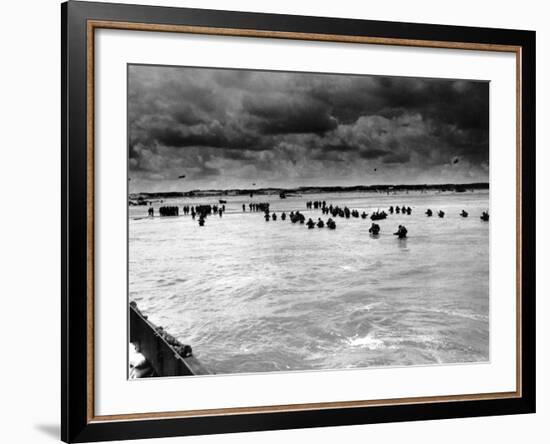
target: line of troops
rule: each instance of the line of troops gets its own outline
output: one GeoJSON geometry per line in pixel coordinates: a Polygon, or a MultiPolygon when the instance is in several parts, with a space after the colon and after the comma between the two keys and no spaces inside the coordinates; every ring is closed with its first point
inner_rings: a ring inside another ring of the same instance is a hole
{"type": "MultiPolygon", "coordinates": [[[[200,226],[204,226],[205,221],[208,216],[214,214],[218,214],[221,218],[226,210],[225,204],[219,206],[214,204],[215,205],[201,205],[189,206],[187,205],[182,207],[183,214],[186,215],[190,214],[194,220],[198,215],[198,222],[200,226]]],[[[159,208],[159,216],[179,216],[179,206],[163,206],[159,208]]],[[[153,218],[154,215],[154,208],[150,207],[148,210],[148,215],[153,218]]]]}
{"type": "MultiPolygon", "coordinates": [[[[305,224],[308,229],[323,228],[326,226],[330,229],[336,229],[336,223],[331,217],[325,223],[320,217],[315,223],[311,217],[306,223],[305,216],[299,211],[292,211],[289,215],[290,221],[293,223],[305,224]]],[[[408,231],[404,225],[399,225],[397,231],[393,234],[397,236],[401,239],[406,238],[408,231]]],[[[380,226],[373,222],[369,228],[369,232],[373,237],[377,237],[380,232],[380,226]]],[[[272,220],[277,221],[277,215],[275,212],[270,215],[267,211],[264,216],[265,220],[268,221],[272,220]]],[[[287,217],[286,213],[282,212],[280,218],[284,221],[287,217]]]]}
{"type": "MultiPolygon", "coordinates": [[[[305,224],[310,230],[316,227],[321,228],[325,228],[325,223],[320,217],[316,223],[310,217],[306,224],[305,220],[305,216],[297,210],[298,211],[291,211],[288,216],[290,220],[293,224],[297,223],[301,224],[305,224]]],[[[269,211],[266,211],[264,215],[265,220],[267,221],[271,220],[276,221],[277,219],[277,214],[275,213],[269,214],[269,211]]],[[[335,221],[331,218],[329,218],[326,223],[327,228],[332,229],[336,229],[336,225],[335,221]]],[[[286,212],[281,212],[281,220],[285,221],[287,217],[286,212]]]]}
{"type": "MultiPolygon", "coordinates": [[[[487,211],[483,211],[480,217],[481,220],[487,222],[489,219],[489,214],[487,211]]],[[[462,210],[459,214],[461,217],[466,218],[469,216],[469,213],[464,210],[462,210]]],[[[433,212],[431,209],[427,209],[425,213],[427,217],[431,217],[433,216],[433,212]]],[[[445,212],[441,210],[440,209],[437,213],[439,218],[444,218],[445,214],[445,212]]]]}
{"type": "MultiPolygon", "coordinates": [[[[361,214],[357,209],[351,209],[346,206],[342,208],[336,205],[328,204],[327,206],[326,201],[308,201],[306,204],[306,209],[320,209],[326,215],[333,215],[326,221],[326,226],[330,229],[336,229],[336,224],[332,217],[337,217],[350,218],[350,217],[366,219],[369,215],[364,210],[361,214]]],[[[218,214],[220,218],[226,210],[225,204],[221,205],[209,205],[183,206],[182,210],[184,215],[191,214],[194,220],[197,215],[199,216],[199,226],[204,226],[207,215],[218,214]]],[[[307,225],[308,229],[319,228],[324,228],[325,222],[319,217],[316,223],[310,218],[305,223],[305,216],[298,211],[291,211],[289,218],[292,223],[298,223],[307,225]]],[[[270,203],[250,203],[248,206],[250,212],[264,212],[264,217],[266,221],[272,220],[277,221],[277,213],[270,214],[270,203]]],[[[179,207],[175,206],[164,206],[159,208],[159,212],[160,216],[179,216],[179,207]]],[[[399,213],[411,215],[412,209],[407,206],[390,206],[388,210],[389,214],[399,213]]],[[[388,215],[385,210],[377,210],[370,215],[372,221],[386,219],[388,215]]],[[[405,238],[407,234],[407,230],[405,226],[399,224],[397,232],[392,233],[400,238],[405,238]]],[[[368,230],[373,236],[377,236],[380,231],[380,226],[373,222],[368,230]]],[[[489,212],[483,211],[480,219],[484,221],[489,221],[489,212]]],[[[470,215],[463,209],[459,215],[464,218],[470,215]]],[[[437,213],[440,218],[445,217],[445,212],[440,209],[437,213]]],[[[424,213],[429,217],[433,216],[433,212],[430,208],[424,213]]],[[[149,216],[154,216],[154,210],[151,206],[148,211],[149,216]]],[[[286,221],[287,214],[283,211],[280,218],[286,221]]],[[[244,203],[242,207],[243,212],[247,211],[244,203]]]]}

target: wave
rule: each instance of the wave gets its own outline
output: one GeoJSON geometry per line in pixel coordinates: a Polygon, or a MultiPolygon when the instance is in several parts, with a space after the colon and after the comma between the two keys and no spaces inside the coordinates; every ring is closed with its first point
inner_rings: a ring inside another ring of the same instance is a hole
{"type": "Polygon", "coordinates": [[[435,309],[428,309],[426,308],[422,311],[427,312],[439,314],[442,314],[453,317],[459,317],[468,319],[473,320],[486,322],[490,319],[488,315],[472,313],[459,311],[455,310],[435,309]]]}
{"type": "Polygon", "coordinates": [[[380,339],[374,337],[374,336],[371,332],[365,336],[361,337],[362,336],[357,335],[350,337],[344,339],[348,346],[353,347],[357,347],[366,348],[370,350],[376,350],[384,347],[385,345],[384,341],[380,339]]]}

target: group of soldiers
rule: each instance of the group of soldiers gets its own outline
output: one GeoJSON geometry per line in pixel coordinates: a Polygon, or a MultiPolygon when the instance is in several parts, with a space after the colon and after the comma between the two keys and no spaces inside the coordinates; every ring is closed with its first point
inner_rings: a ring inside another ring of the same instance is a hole
{"type": "MultiPolygon", "coordinates": [[[[291,211],[288,216],[291,222],[294,223],[305,224],[310,229],[326,227],[333,230],[336,229],[336,222],[330,217],[326,222],[322,219],[318,218],[316,223],[311,217],[306,221],[306,217],[299,211],[291,211]]],[[[379,225],[373,222],[368,232],[374,237],[378,237],[381,229],[379,225]]],[[[408,232],[405,226],[399,225],[397,232],[393,233],[401,239],[406,238],[408,232]]],[[[268,210],[264,214],[265,222],[273,221],[277,221],[278,217],[276,212],[270,214],[268,210]]],[[[281,220],[285,221],[287,217],[286,212],[282,212],[280,216],[281,220]]],[[[357,210],[351,210],[350,215],[354,215],[354,212],[358,214],[357,210]]],[[[310,207],[308,201],[306,208],[310,207]]],[[[318,208],[328,208],[319,206],[318,208]]]]}
{"type": "MultiPolygon", "coordinates": [[[[269,212],[270,203],[249,203],[248,206],[249,207],[249,211],[254,212],[269,212]]],[[[242,203],[242,211],[245,212],[246,210],[246,205],[242,203]]]]}
{"type": "Polygon", "coordinates": [[[221,218],[221,216],[225,211],[225,205],[219,205],[213,204],[215,205],[204,205],[188,206],[190,205],[183,206],[183,214],[186,215],[190,214],[194,218],[198,213],[199,217],[202,214],[206,216],[212,214],[219,214],[221,218]]]}
{"type": "Polygon", "coordinates": [[[389,208],[389,213],[392,214],[395,212],[396,214],[400,214],[400,213],[404,214],[411,215],[412,211],[413,210],[409,207],[401,206],[403,207],[396,206],[394,210],[394,208],[395,207],[391,206],[389,208]]]}
{"type": "Polygon", "coordinates": [[[306,203],[306,209],[314,209],[325,208],[326,206],[326,201],[309,201],[307,202],[306,203]]]}
{"type": "MultiPolygon", "coordinates": [[[[329,218],[326,223],[320,218],[315,223],[310,217],[306,224],[306,218],[301,212],[297,210],[298,211],[291,211],[288,215],[288,217],[293,224],[299,223],[300,224],[305,224],[310,230],[316,227],[320,228],[324,228],[325,226],[330,229],[336,229],[336,224],[332,218],[329,218]]],[[[273,221],[277,221],[278,218],[277,213],[274,212],[270,214],[269,210],[264,212],[264,218],[266,222],[273,221]]],[[[287,217],[287,213],[283,211],[280,215],[280,220],[285,221],[287,217]]]]}
{"type": "MultiPolygon", "coordinates": [[[[306,225],[307,225],[308,229],[313,229],[315,226],[319,228],[323,228],[325,226],[325,222],[320,218],[319,217],[317,222],[314,222],[310,217],[309,219],[306,225]]],[[[327,228],[332,229],[336,229],[336,224],[332,218],[329,218],[326,223],[327,228]]]]}
{"type": "MultiPolygon", "coordinates": [[[[481,216],[480,217],[481,220],[485,222],[489,220],[489,214],[487,211],[483,211],[481,216]]],[[[461,217],[466,218],[469,216],[469,213],[463,209],[459,214],[461,217]]],[[[437,213],[439,218],[444,218],[445,214],[444,210],[439,210],[437,213]]],[[[431,209],[427,209],[425,213],[427,217],[429,217],[433,216],[433,212],[431,209]]]]}
{"type": "MultiPolygon", "coordinates": [[[[159,214],[162,216],[178,216],[179,214],[179,207],[177,206],[163,206],[159,208],[159,214]]],[[[154,216],[154,211],[153,207],[150,207],[148,211],[149,216],[154,216]]]]}

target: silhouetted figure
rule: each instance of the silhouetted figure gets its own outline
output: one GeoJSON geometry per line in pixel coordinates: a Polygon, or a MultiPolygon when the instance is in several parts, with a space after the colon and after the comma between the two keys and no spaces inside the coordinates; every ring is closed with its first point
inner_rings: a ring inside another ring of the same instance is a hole
{"type": "Polygon", "coordinates": [[[270,220],[270,216],[268,212],[266,212],[264,216],[265,220],[265,221],[269,222],[270,220]]]}
{"type": "Polygon", "coordinates": [[[431,217],[433,214],[432,210],[430,209],[429,209],[424,213],[429,217],[431,217]]]}
{"type": "Polygon", "coordinates": [[[324,226],[324,221],[320,218],[318,218],[317,227],[319,228],[323,228],[324,226]]]}
{"type": "Polygon", "coordinates": [[[198,222],[200,227],[204,226],[205,222],[205,219],[203,215],[201,214],[200,218],[199,216],[199,220],[198,222]]]}
{"type": "Polygon", "coordinates": [[[306,225],[307,225],[308,229],[313,229],[315,226],[315,224],[311,218],[309,218],[309,219],[306,225]]]}
{"type": "Polygon", "coordinates": [[[393,234],[398,236],[399,239],[402,239],[407,237],[407,230],[404,225],[399,225],[398,228],[397,232],[393,233],[393,234]]]}
{"type": "Polygon", "coordinates": [[[468,212],[467,212],[464,210],[462,210],[460,214],[460,216],[464,218],[468,217],[468,212]]]}
{"type": "Polygon", "coordinates": [[[379,234],[380,230],[380,226],[378,224],[374,223],[372,223],[370,228],[369,229],[369,233],[370,233],[375,236],[379,234]]]}
{"type": "Polygon", "coordinates": [[[442,218],[445,216],[445,212],[441,210],[438,211],[438,215],[441,219],[442,218]]]}
{"type": "Polygon", "coordinates": [[[277,216],[276,213],[273,213],[272,216],[272,220],[275,221],[277,220],[277,216]]]}
{"type": "Polygon", "coordinates": [[[487,211],[483,211],[481,216],[480,217],[481,220],[487,222],[489,219],[489,213],[487,211]]]}
{"type": "Polygon", "coordinates": [[[361,215],[362,220],[363,219],[366,219],[368,214],[367,213],[363,211],[361,215]]]}
{"type": "Polygon", "coordinates": [[[397,215],[398,214],[400,213],[400,207],[398,206],[396,206],[395,210],[397,215]]]}
{"type": "Polygon", "coordinates": [[[407,215],[411,215],[412,211],[413,210],[409,207],[406,208],[407,215]]]}
{"type": "Polygon", "coordinates": [[[242,206],[242,211],[245,212],[246,211],[246,207],[244,203],[242,206]]]}
{"type": "Polygon", "coordinates": [[[284,211],[281,215],[281,218],[283,221],[286,220],[286,214],[284,211]]]}
{"type": "Polygon", "coordinates": [[[154,215],[154,208],[152,207],[151,206],[148,210],[148,215],[149,217],[153,217],[154,215]]]}
{"type": "Polygon", "coordinates": [[[394,207],[392,206],[390,206],[389,211],[390,214],[393,214],[394,212],[394,207]]]}
{"type": "Polygon", "coordinates": [[[332,230],[336,229],[336,225],[335,221],[331,218],[330,217],[327,221],[327,227],[332,230]]]}

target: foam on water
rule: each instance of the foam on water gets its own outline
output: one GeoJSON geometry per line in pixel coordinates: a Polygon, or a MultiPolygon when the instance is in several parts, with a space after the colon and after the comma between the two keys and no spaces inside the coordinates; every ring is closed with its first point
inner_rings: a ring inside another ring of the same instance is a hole
{"type": "Polygon", "coordinates": [[[375,338],[371,333],[363,337],[360,337],[357,335],[353,337],[346,340],[347,344],[352,347],[365,347],[371,350],[379,349],[384,346],[384,342],[382,340],[375,338]]]}
{"type": "MultiPolygon", "coordinates": [[[[242,205],[251,201],[247,196],[225,197],[227,210],[223,217],[209,216],[203,228],[192,217],[142,218],[147,207],[130,207],[129,234],[129,296],[156,323],[163,326],[181,341],[192,345],[195,355],[214,373],[257,372],[487,361],[489,357],[489,224],[480,221],[479,216],[489,205],[488,192],[386,195],[371,193],[337,193],[291,197],[281,200],[276,196],[256,196],[252,202],[271,202],[272,212],[299,210],[307,217],[327,219],[319,210],[305,210],[306,200],[319,200],[368,212],[394,205],[411,206],[413,215],[394,214],[378,222],[382,230],[378,238],[369,237],[370,220],[336,218],[337,230],[319,229],[309,230],[303,225],[280,220],[265,222],[261,213],[242,212],[242,205]],[[400,241],[392,234],[400,223],[407,226],[409,238],[400,241]],[[425,217],[426,208],[446,211],[445,218],[425,217]],[[463,208],[471,214],[467,219],[458,215],[463,208]]],[[[218,197],[165,200],[164,205],[217,203],[218,197]]]]}

